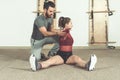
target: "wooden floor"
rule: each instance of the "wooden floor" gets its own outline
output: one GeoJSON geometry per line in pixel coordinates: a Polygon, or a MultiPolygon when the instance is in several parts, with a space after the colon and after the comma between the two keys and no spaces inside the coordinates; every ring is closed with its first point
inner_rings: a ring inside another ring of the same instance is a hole
{"type": "MultiPolygon", "coordinates": [[[[0,49],[0,80],[120,80],[120,50],[118,49],[75,49],[73,50],[73,54],[80,56],[81,58],[85,60],[89,60],[90,53],[91,54],[96,54],[98,58],[98,61],[96,65],[96,69],[95,70],[90,72],[83,69],[79,68],[75,66],[63,64],[64,65],[55,66],[49,67],[51,68],[41,70],[36,72],[32,72],[30,68],[29,63],[30,49],[0,49]]],[[[47,55],[48,50],[46,49],[42,51],[47,55]]]]}

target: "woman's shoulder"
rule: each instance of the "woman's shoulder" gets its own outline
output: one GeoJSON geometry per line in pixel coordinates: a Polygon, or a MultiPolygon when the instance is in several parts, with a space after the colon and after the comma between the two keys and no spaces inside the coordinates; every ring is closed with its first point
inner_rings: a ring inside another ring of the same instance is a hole
{"type": "Polygon", "coordinates": [[[69,33],[70,30],[69,29],[65,29],[65,30],[62,31],[68,33],[69,33]]]}

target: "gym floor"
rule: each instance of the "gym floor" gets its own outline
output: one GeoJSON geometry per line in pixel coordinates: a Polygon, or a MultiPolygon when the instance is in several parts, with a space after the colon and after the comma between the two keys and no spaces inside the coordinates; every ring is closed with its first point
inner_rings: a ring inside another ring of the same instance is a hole
{"type": "MultiPolygon", "coordinates": [[[[83,59],[85,60],[89,60],[90,53],[91,54],[96,54],[98,58],[98,63],[97,61],[96,67],[94,71],[87,71],[78,67],[72,65],[68,65],[64,64],[63,65],[53,66],[47,69],[43,69],[39,71],[35,72],[33,72],[31,71],[29,63],[30,49],[0,49],[0,80],[120,80],[120,49],[75,49],[73,50],[73,54],[75,54],[79,56],[83,59]]],[[[46,49],[44,49],[43,52],[47,54],[44,55],[47,55],[48,50],[46,49]]]]}

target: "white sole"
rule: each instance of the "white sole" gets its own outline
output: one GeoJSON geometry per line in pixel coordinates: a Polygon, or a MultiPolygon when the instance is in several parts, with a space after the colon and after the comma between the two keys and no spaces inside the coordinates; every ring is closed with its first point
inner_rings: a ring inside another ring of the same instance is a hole
{"type": "Polygon", "coordinates": [[[32,70],[35,71],[36,71],[36,67],[35,60],[36,62],[34,55],[32,54],[29,59],[30,65],[32,70]]]}
{"type": "Polygon", "coordinates": [[[97,62],[97,58],[96,55],[91,55],[91,62],[89,67],[89,71],[95,70],[94,69],[97,62]]]}

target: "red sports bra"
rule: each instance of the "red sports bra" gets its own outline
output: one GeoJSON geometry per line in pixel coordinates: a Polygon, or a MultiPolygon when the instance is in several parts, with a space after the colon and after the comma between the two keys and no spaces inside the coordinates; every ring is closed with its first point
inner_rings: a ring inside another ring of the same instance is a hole
{"type": "Polygon", "coordinates": [[[68,33],[66,35],[62,37],[62,35],[59,39],[59,42],[60,46],[72,46],[73,44],[73,39],[69,31],[70,30],[66,30],[62,31],[68,33]]]}

